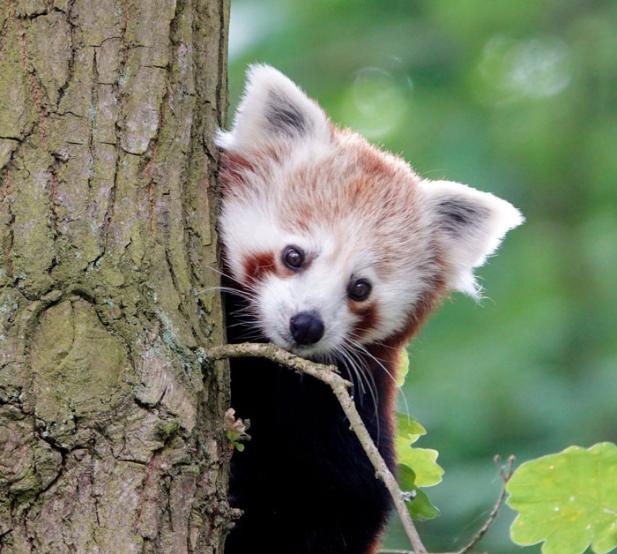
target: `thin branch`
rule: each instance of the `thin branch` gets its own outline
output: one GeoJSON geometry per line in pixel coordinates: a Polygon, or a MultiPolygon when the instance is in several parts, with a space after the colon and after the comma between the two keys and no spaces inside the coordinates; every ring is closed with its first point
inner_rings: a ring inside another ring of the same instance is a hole
{"type": "Polygon", "coordinates": [[[272,344],[240,343],[242,344],[215,346],[206,351],[207,357],[212,360],[241,357],[262,357],[311,376],[323,382],[329,386],[337,398],[348,420],[351,427],[376,471],[376,475],[383,481],[391,497],[405,531],[416,554],[428,554],[422,542],[407,508],[399,485],[380,454],[365,426],[348,391],[352,383],[339,376],[336,366],[319,364],[298,357],[272,344]]]}
{"type": "MultiPolygon", "coordinates": [[[[400,549],[380,549],[382,550],[378,550],[379,554],[413,554],[413,552],[408,550],[400,549]]],[[[435,554],[458,554],[458,552],[445,552],[443,553],[432,553],[435,554]]],[[[480,553],[483,554],[488,554],[486,553],[480,553]]]]}
{"type": "Polygon", "coordinates": [[[502,487],[499,495],[486,521],[467,544],[455,554],[466,554],[479,543],[495,521],[506,496],[506,486],[513,473],[513,466],[515,459],[514,455],[510,455],[507,460],[505,465],[501,465],[501,460],[499,456],[495,456],[494,461],[499,467],[499,473],[502,480],[502,487]]]}

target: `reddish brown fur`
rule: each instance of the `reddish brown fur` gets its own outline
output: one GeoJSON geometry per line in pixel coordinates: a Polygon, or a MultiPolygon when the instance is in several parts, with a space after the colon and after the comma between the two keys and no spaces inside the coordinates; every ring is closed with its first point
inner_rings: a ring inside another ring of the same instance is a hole
{"type": "Polygon", "coordinates": [[[382,157],[372,146],[364,149],[360,158],[362,166],[363,172],[370,176],[381,175],[389,176],[390,178],[394,178],[396,174],[396,170],[389,164],[382,157]]]}
{"type": "Polygon", "coordinates": [[[224,188],[229,188],[229,192],[233,191],[233,187],[240,185],[247,184],[250,173],[257,174],[266,172],[269,164],[275,163],[281,163],[284,155],[285,148],[272,146],[251,152],[250,156],[244,156],[232,151],[224,150],[221,155],[221,161],[220,165],[221,169],[219,177],[224,188]]]}
{"type": "Polygon", "coordinates": [[[379,324],[378,307],[373,303],[366,305],[360,304],[352,300],[348,300],[348,306],[351,312],[358,316],[358,319],[353,328],[351,335],[354,339],[362,339],[367,333],[376,328],[379,324]]]}
{"type": "Polygon", "coordinates": [[[273,253],[269,252],[262,252],[253,255],[245,259],[244,264],[244,271],[245,277],[248,283],[252,284],[261,280],[267,274],[276,272],[276,263],[273,253]]]}
{"type": "Polygon", "coordinates": [[[219,176],[222,187],[231,187],[240,185],[245,183],[245,179],[248,173],[255,171],[255,166],[246,158],[236,153],[228,151],[222,151],[221,168],[219,176]]]}
{"type": "Polygon", "coordinates": [[[380,537],[377,537],[374,542],[373,542],[365,553],[366,554],[378,554],[379,551],[381,547],[381,542],[380,537]]]}

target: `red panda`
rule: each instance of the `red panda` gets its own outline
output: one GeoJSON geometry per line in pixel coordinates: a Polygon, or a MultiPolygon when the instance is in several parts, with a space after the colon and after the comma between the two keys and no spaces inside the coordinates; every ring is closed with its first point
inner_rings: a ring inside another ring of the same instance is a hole
{"type": "MultiPolygon", "coordinates": [[[[220,177],[222,198],[219,226],[226,275],[228,332],[231,343],[247,339],[269,341],[304,357],[337,364],[342,374],[354,383],[354,400],[371,435],[390,469],[395,469],[393,446],[396,363],[401,351],[440,299],[453,290],[477,296],[480,292],[472,271],[495,251],[506,232],[524,221],[519,211],[503,199],[458,183],[423,179],[403,160],[371,145],[355,132],[335,127],[320,107],[289,79],[272,67],[257,64],[249,69],[246,87],[231,130],[219,133],[217,141],[222,150],[220,177]]],[[[374,554],[391,505],[387,493],[352,432],[331,391],[324,385],[267,362],[250,359],[232,361],[232,403],[238,417],[250,419],[252,440],[233,457],[230,490],[232,503],[244,513],[226,541],[226,554],[246,554],[257,550],[277,554],[374,554]]]]}

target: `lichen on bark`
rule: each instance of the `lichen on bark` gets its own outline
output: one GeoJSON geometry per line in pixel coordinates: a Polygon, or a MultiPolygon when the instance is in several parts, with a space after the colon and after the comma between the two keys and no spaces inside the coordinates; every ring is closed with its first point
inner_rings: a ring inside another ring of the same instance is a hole
{"type": "Polygon", "coordinates": [[[221,426],[228,401],[228,375],[224,364],[202,372],[204,348],[223,341],[222,316],[216,285],[215,181],[217,155],[212,136],[225,117],[228,0],[7,0],[0,8],[0,553],[59,552],[219,552],[230,517],[226,497],[228,449],[221,426]]]}

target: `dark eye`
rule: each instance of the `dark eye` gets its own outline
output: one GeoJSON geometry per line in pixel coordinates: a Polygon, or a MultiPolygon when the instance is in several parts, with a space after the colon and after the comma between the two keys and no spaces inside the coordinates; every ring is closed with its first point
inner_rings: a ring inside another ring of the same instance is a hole
{"type": "Polygon", "coordinates": [[[367,299],[371,293],[372,287],[371,283],[365,279],[357,279],[359,280],[352,281],[348,287],[348,295],[352,300],[357,301],[363,301],[367,299]]]}
{"type": "Polygon", "coordinates": [[[285,265],[289,268],[293,270],[297,270],[301,268],[304,263],[305,259],[305,255],[303,250],[296,246],[287,246],[283,251],[282,256],[282,260],[285,265]]]}

